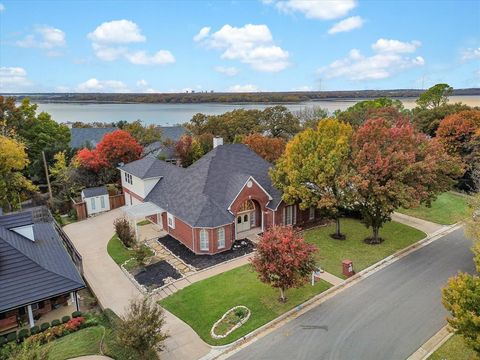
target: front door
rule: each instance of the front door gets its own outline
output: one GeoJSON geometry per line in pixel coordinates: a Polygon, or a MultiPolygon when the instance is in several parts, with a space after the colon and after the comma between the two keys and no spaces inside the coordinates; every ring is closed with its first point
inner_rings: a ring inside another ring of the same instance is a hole
{"type": "Polygon", "coordinates": [[[245,213],[237,215],[237,232],[241,232],[245,231],[250,230],[251,226],[250,220],[251,214],[252,213],[245,213]]]}

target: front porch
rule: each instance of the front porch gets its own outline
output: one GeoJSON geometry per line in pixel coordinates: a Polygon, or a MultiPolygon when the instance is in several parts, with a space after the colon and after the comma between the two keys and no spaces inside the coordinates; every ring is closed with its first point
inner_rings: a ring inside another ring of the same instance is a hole
{"type": "Polygon", "coordinates": [[[254,227],[248,230],[237,232],[237,238],[238,240],[243,239],[247,239],[256,244],[259,242],[259,238],[260,236],[263,232],[262,227],[258,226],[259,227],[254,227]]]}

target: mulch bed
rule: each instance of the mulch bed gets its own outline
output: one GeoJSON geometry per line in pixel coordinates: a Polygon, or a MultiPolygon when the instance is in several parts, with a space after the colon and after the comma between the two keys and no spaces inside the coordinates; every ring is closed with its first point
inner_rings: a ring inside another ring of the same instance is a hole
{"type": "Polygon", "coordinates": [[[232,249],[224,251],[220,253],[212,255],[197,255],[180,242],[169,235],[163,237],[158,239],[158,242],[164,246],[174,254],[186,263],[192,266],[198,270],[204,269],[241,256],[245,255],[254,251],[254,244],[250,241],[246,239],[244,240],[237,240],[232,247],[232,249]]]}
{"type": "Polygon", "coordinates": [[[140,271],[133,275],[138,283],[148,288],[155,288],[163,286],[166,282],[164,280],[168,277],[175,279],[181,278],[181,274],[171,265],[167,261],[163,260],[146,266],[144,271],[140,271]]]}

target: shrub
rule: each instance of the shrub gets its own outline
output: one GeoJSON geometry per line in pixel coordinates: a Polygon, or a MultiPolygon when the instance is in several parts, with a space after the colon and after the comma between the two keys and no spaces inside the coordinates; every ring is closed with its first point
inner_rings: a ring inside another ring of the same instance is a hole
{"type": "Polygon", "coordinates": [[[135,232],[132,228],[129,221],[125,218],[117,218],[114,222],[115,231],[117,235],[124,245],[129,248],[133,247],[136,241],[135,238],[135,232]]]}
{"type": "Polygon", "coordinates": [[[34,327],[30,328],[30,333],[31,335],[35,335],[35,334],[39,333],[40,330],[38,326],[32,326],[34,327]]]}
{"type": "Polygon", "coordinates": [[[7,342],[12,342],[17,340],[17,336],[16,332],[11,332],[13,333],[9,333],[6,338],[7,340],[7,342]]]}
{"type": "Polygon", "coordinates": [[[27,329],[21,329],[18,333],[18,338],[21,342],[22,341],[27,337],[29,336],[29,330],[27,329]]]}
{"type": "Polygon", "coordinates": [[[60,320],[56,319],[52,321],[51,324],[52,327],[57,326],[61,324],[60,320]]]}
{"type": "Polygon", "coordinates": [[[136,246],[135,246],[133,254],[134,258],[140,267],[145,267],[147,258],[151,255],[150,251],[148,247],[144,245],[138,245],[136,246]]]}
{"type": "Polygon", "coordinates": [[[63,316],[62,319],[62,323],[64,324],[66,323],[70,320],[70,316],[66,315],[68,316],[63,316]]]}
{"type": "Polygon", "coordinates": [[[80,316],[81,317],[75,317],[68,321],[65,325],[65,329],[69,331],[75,331],[79,329],[85,321],[85,318],[80,316]]]}
{"type": "MultiPolygon", "coordinates": [[[[0,349],[5,343],[6,345],[7,341],[6,337],[2,336],[0,336],[0,349]]],[[[1,356],[0,358],[1,360],[1,356]]]]}
{"type": "Polygon", "coordinates": [[[81,317],[83,315],[81,311],[74,311],[72,314],[72,318],[81,317]]]}
{"type": "Polygon", "coordinates": [[[50,329],[50,324],[46,322],[44,323],[42,323],[40,327],[41,331],[44,331],[48,329],[49,327],[50,329]]]}
{"type": "Polygon", "coordinates": [[[234,314],[239,318],[241,318],[245,317],[246,313],[246,312],[244,308],[238,308],[234,310],[234,314]]]}

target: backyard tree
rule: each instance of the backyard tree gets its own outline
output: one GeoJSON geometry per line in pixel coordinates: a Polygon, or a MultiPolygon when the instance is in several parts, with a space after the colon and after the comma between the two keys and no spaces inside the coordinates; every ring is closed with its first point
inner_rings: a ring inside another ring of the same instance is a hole
{"type": "Polygon", "coordinates": [[[285,151],[271,172],[272,180],[275,186],[283,192],[283,200],[287,203],[293,203],[298,201],[301,209],[312,207],[318,208],[336,220],[336,233],[331,236],[340,240],[345,238],[340,231],[340,218],[342,209],[348,207],[351,199],[351,169],[350,162],[352,127],[348,124],[335,119],[325,119],[320,122],[315,130],[309,128],[298,134],[288,143],[285,151]]]}
{"type": "Polygon", "coordinates": [[[462,167],[458,159],[447,154],[442,146],[438,141],[429,139],[423,134],[416,131],[410,123],[401,120],[392,126],[382,119],[374,119],[368,121],[355,132],[352,142],[352,155],[354,172],[353,181],[353,186],[355,197],[355,205],[362,214],[363,221],[367,227],[372,227],[373,236],[365,241],[374,244],[380,243],[379,230],[385,222],[389,221],[393,212],[400,207],[408,208],[418,206],[421,202],[429,205],[439,193],[449,190],[454,183],[454,179],[462,174],[462,167]]]}
{"type": "Polygon", "coordinates": [[[262,235],[255,254],[251,262],[252,266],[258,274],[260,280],[280,290],[280,302],[286,302],[285,290],[294,287],[300,287],[308,281],[310,275],[315,269],[314,253],[317,251],[316,247],[305,242],[303,238],[296,231],[290,227],[274,227],[264,232],[262,235]]]}
{"type": "Polygon", "coordinates": [[[162,130],[160,127],[153,124],[147,125],[143,125],[139,119],[135,121],[130,123],[123,124],[122,130],[124,130],[131,134],[136,141],[143,146],[145,146],[154,142],[161,140],[162,134],[162,130]]]}
{"type": "Polygon", "coordinates": [[[453,88],[447,84],[443,83],[439,83],[431,87],[421,94],[416,101],[417,105],[421,108],[435,108],[444,104],[448,103],[448,97],[453,93],[453,88]]]}
{"type": "Polygon", "coordinates": [[[121,163],[127,163],[139,159],[143,151],[143,147],[126,131],[120,130],[113,131],[115,132],[105,134],[102,140],[97,144],[96,149],[98,152],[100,159],[106,163],[110,168],[116,168],[121,163]]]}
{"type": "Polygon", "coordinates": [[[274,163],[282,154],[284,150],[286,145],[286,141],[282,138],[268,137],[258,133],[254,133],[245,137],[242,142],[264,159],[269,162],[274,163]]]}
{"type": "Polygon", "coordinates": [[[300,129],[300,124],[299,119],[290,112],[287,107],[280,105],[276,105],[278,106],[268,107],[262,112],[261,117],[261,123],[263,130],[267,132],[270,136],[275,137],[280,137],[288,139],[295,135],[300,129]]]}
{"type": "Polygon", "coordinates": [[[460,103],[455,103],[453,104],[447,103],[431,109],[429,108],[425,108],[417,107],[412,110],[413,123],[414,123],[417,129],[430,136],[434,137],[441,121],[448,116],[465,110],[471,110],[470,106],[460,103]]]}
{"type": "Polygon", "coordinates": [[[203,154],[202,149],[199,143],[195,139],[188,135],[183,135],[175,145],[175,150],[180,159],[182,167],[187,167],[200,158],[203,154]]]}
{"type": "Polygon", "coordinates": [[[119,325],[116,330],[117,337],[117,341],[121,344],[133,350],[139,355],[139,359],[147,359],[149,354],[156,351],[160,351],[163,346],[163,341],[168,337],[163,330],[165,322],[162,308],[149,298],[131,300],[127,313],[123,316],[119,325]]]}

